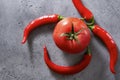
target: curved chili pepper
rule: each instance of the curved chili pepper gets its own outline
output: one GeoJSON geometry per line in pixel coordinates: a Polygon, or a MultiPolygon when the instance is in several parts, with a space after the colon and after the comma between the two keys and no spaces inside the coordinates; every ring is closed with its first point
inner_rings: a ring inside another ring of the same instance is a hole
{"type": "Polygon", "coordinates": [[[82,0],[72,0],[73,3],[80,15],[87,21],[91,22],[93,25],[94,21],[94,17],[92,13],[89,9],[85,7],[81,1],[82,0]]]}
{"type": "Polygon", "coordinates": [[[37,18],[29,23],[26,27],[24,31],[22,42],[23,45],[26,41],[31,31],[36,28],[41,26],[42,25],[49,23],[53,23],[57,22],[62,19],[63,19],[63,17],[57,14],[51,14],[53,15],[48,15],[42,16],[38,18],[37,18]]]}
{"type": "Polygon", "coordinates": [[[89,27],[95,35],[101,39],[103,41],[107,48],[109,52],[110,58],[110,68],[111,72],[115,74],[116,73],[114,68],[117,61],[118,55],[118,51],[117,46],[115,42],[109,33],[98,25],[93,25],[95,26],[89,26],[89,27]]]}
{"type": "Polygon", "coordinates": [[[55,72],[60,74],[67,75],[73,74],[77,73],[81,71],[85,68],[87,67],[91,60],[91,56],[92,58],[90,50],[88,49],[85,55],[84,56],[83,60],[79,63],[75,65],[71,66],[61,66],[54,63],[50,60],[46,46],[44,46],[44,59],[48,67],[55,72]]]}

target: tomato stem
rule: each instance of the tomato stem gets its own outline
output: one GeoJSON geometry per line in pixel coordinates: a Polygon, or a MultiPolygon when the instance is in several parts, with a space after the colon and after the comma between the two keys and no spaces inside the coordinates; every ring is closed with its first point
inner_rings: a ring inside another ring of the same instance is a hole
{"type": "Polygon", "coordinates": [[[72,27],[71,32],[72,34],[76,33],[74,31],[74,27],[72,23],[72,27]]]}
{"type": "Polygon", "coordinates": [[[60,35],[61,37],[66,36],[68,40],[74,40],[79,42],[77,38],[77,34],[78,35],[84,30],[88,28],[83,28],[81,29],[77,32],[74,31],[74,27],[72,23],[71,32],[67,33],[63,33],[60,35]]]}

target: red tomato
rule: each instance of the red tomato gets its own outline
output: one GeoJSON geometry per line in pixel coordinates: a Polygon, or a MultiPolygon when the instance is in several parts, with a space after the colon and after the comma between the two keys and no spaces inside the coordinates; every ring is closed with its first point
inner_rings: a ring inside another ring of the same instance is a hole
{"type": "Polygon", "coordinates": [[[85,48],[89,45],[91,36],[90,37],[90,32],[88,28],[84,22],[78,18],[70,17],[69,18],[65,18],[59,22],[58,23],[55,28],[53,34],[53,38],[56,45],[62,50],[68,53],[79,53],[83,51],[84,49],[85,51],[85,48]]]}

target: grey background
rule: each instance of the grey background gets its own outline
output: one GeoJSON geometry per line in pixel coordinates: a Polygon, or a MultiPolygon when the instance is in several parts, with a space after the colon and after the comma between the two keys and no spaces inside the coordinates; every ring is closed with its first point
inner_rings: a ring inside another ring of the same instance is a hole
{"type": "MultiPolygon", "coordinates": [[[[103,43],[97,38],[95,38],[93,34],[92,37],[90,45],[92,50],[92,60],[87,68],[85,69],[81,72],[74,75],[66,76],[60,75],[53,72],[47,67],[44,61],[43,54],[43,45],[46,44],[48,48],[52,61],[60,65],[71,65],[76,63],[79,62],[82,56],[81,54],[73,55],[66,54],[57,48],[53,41],[52,36],[52,34],[55,24],[48,24],[36,29],[31,33],[27,42],[23,45],[21,43],[24,28],[28,23],[38,17],[45,15],[57,13],[66,17],[70,17],[70,16],[79,18],[80,16],[79,14],[73,5],[71,0],[0,0],[0,80],[120,80],[120,51],[119,54],[118,61],[115,68],[117,73],[118,74],[114,75],[110,72],[109,67],[109,55],[107,50],[103,43]]],[[[119,50],[120,48],[120,0],[82,0],[85,6],[87,7],[93,12],[96,22],[105,29],[109,32],[114,39],[118,47],[119,50]]]]}

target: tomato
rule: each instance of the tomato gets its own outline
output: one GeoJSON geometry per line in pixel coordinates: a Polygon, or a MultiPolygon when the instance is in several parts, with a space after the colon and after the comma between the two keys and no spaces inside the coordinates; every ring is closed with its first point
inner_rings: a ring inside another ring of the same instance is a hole
{"type": "Polygon", "coordinates": [[[53,39],[55,43],[58,47],[59,48],[65,52],[74,54],[75,53],[79,53],[85,50],[85,48],[89,45],[90,41],[91,38],[89,29],[88,28],[84,22],[78,18],[70,17],[69,18],[65,18],[59,22],[57,24],[54,30],[53,35],[53,39]]]}

